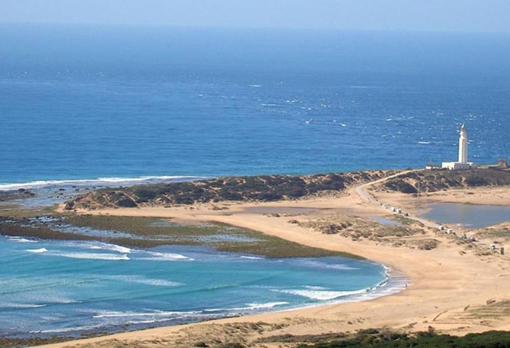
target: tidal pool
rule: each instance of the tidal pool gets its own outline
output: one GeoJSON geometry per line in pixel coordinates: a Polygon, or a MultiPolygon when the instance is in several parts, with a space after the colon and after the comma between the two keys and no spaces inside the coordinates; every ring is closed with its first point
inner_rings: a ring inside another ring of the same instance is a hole
{"type": "Polygon", "coordinates": [[[502,223],[506,221],[510,221],[510,206],[488,205],[458,204],[460,203],[434,203],[426,207],[426,211],[421,215],[425,218],[442,224],[459,224],[469,228],[482,228],[502,223]]]}

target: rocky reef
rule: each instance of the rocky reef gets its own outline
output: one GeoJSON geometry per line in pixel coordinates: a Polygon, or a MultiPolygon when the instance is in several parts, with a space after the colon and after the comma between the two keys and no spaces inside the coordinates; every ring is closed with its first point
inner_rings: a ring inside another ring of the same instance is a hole
{"type": "Polygon", "coordinates": [[[288,176],[280,175],[233,177],[225,177],[208,180],[163,184],[142,185],[119,189],[102,189],[82,195],[66,203],[64,208],[68,210],[79,209],[90,209],[148,206],[169,206],[226,201],[258,201],[265,202],[286,199],[297,199],[318,194],[329,193],[340,193],[352,185],[376,180],[395,173],[394,171],[368,171],[359,172],[302,176],[288,176]]]}
{"type": "Polygon", "coordinates": [[[17,189],[19,190],[0,191],[0,202],[7,201],[15,200],[33,197],[35,194],[32,192],[28,190],[24,189],[17,189]]]}
{"type": "Polygon", "coordinates": [[[501,169],[491,168],[475,168],[468,170],[459,170],[455,171],[447,170],[429,170],[409,172],[394,178],[389,179],[382,184],[378,189],[388,191],[395,191],[410,194],[415,194],[440,191],[450,189],[457,189],[487,186],[497,186],[510,185],[510,171],[501,169]]]}

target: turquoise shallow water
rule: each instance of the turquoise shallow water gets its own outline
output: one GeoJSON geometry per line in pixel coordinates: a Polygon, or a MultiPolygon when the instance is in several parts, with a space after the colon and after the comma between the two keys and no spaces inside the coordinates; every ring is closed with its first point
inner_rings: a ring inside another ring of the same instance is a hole
{"type": "Polygon", "coordinates": [[[134,250],[100,242],[43,241],[12,237],[0,238],[0,326],[3,336],[13,337],[48,336],[75,336],[88,333],[122,331],[162,325],[169,325],[215,318],[328,303],[334,301],[364,300],[398,291],[400,284],[385,282],[387,276],[384,268],[374,263],[339,257],[292,259],[268,259],[247,255],[220,253],[211,250],[182,247],[171,247],[148,250],[134,250]]]}

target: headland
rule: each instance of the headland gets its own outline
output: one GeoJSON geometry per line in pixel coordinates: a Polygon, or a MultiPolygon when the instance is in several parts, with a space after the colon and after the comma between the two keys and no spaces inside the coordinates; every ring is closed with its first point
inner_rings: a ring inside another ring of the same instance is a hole
{"type": "Polygon", "coordinates": [[[219,179],[189,183],[175,187],[170,185],[143,186],[111,190],[107,189],[88,193],[59,207],[61,213],[83,216],[120,217],[156,217],[189,224],[214,222],[251,230],[305,246],[327,251],[353,254],[389,266],[393,273],[405,275],[407,284],[400,293],[362,302],[346,303],[218,320],[210,322],[137,331],[52,345],[56,347],[121,347],[132,346],[155,347],[228,347],[294,347],[301,343],[311,343],[371,329],[385,329],[401,332],[435,332],[459,335],[470,333],[510,329],[510,259],[498,248],[509,244],[508,223],[475,230],[459,225],[446,226],[420,217],[418,207],[435,202],[457,202],[475,204],[508,204],[510,196],[510,171],[495,169],[473,169],[461,171],[431,170],[347,174],[319,176],[322,189],[312,189],[318,182],[305,177],[266,177],[219,179]],[[244,195],[245,192],[258,192],[256,197],[244,195]],[[346,183],[345,177],[355,178],[346,183]]]}

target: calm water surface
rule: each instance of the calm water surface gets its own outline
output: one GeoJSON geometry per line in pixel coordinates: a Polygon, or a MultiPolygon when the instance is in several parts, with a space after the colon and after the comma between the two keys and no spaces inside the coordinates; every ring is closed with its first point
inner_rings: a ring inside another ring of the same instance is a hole
{"type": "Polygon", "coordinates": [[[505,222],[510,220],[510,206],[486,205],[457,204],[455,203],[435,203],[427,207],[427,211],[422,215],[426,218],[433,221],[444,224],[460,224],[470,228],[481,228],[505,222]]]}

